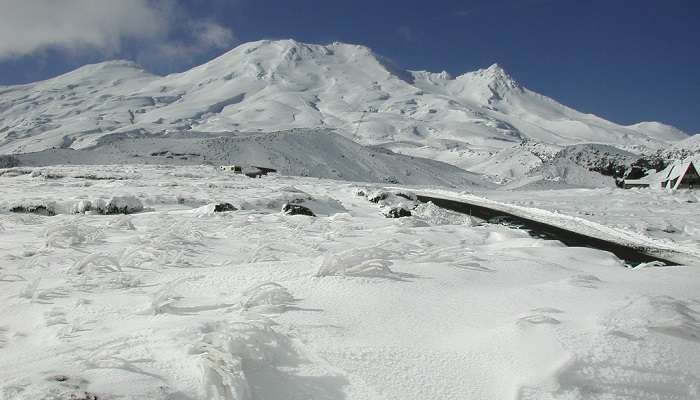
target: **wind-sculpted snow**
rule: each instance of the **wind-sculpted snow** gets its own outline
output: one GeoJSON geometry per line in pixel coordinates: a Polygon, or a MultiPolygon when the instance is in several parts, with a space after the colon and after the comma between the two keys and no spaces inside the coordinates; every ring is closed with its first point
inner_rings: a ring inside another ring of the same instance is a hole
{"type": "Polygon", "coordinates": [[[60,166],[50,171],[65,178],[47,179],[27,174],[0,174],[4,196],[0,210],[0,400],[71,399],[268,400],[309,399],[575,399],[640,398],[696,399],[700,385],[697,367],[700,362],[700,274],[695,267],[647,265],[627,269],[613,254],[587,248],[569,248],[558,242],[538,239],[521,230],[476,221],[426,204],[418,204],[412,191],[313,178],[270,176],[259,179],[217,173],[215,168],[200,166],[124,166],[117,172],[114,166],[60,166]],[[126,215],[62,212],[52,216],[9,212],[9,205],[34,200],[57,203],[62,211],[81,201],[114,198],[138,199],[146,209],[126,215]],[[296,200],[314,211],[315,217],[280,213],[280,202],[296,200]],[[79,172],[86,176],[132,171],[139,179],[99,180],[72,177],[79,172]],[[412,210],[412,216],[394,219],[383,217],[383,210],[401,203],[412,210]],[[217,213],[208,206],[227,202],[236,209],[217,213]]]}
{"type": "Polygon", "coordinates": [[[353,249],[334,254],[328,254],[322,260],[317,275],[321,277],[334,275],[376,277],[390,278],[399,277],[389,267],[394,263],[390,260],[396,257],[397,253],[384,248],[385,244],[382,243],[368,247],[353,249]]]}

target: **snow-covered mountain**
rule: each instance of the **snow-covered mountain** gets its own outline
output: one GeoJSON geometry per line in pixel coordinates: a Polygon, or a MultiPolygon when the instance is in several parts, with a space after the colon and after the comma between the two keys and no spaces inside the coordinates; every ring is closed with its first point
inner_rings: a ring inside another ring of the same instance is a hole
{"type": "Polygon", "coordinates": [[[37,151],[53,147],[87,148],[127,136],[164,135],[187,132],[229,133],[234,132],[270,132],[296,128],[328,128],[363,145],[382,145],[397,152],[440,160],[465,168],[483,162],[497,152],[528,139],[559,145],[587,142],[609,144],[628,149],[652,149],[686,138],[686,134],[668,125],[651,123],[621,126],[593,115],[581,113],[523,87],[497,65],[453,78],[446,73],[415,72],[401,69],[362,46],[339,43],[328,45],[311,45],[290,40],[248,42],[207,63],[187,71],[162,77],[151,74],[131,62],[115,61],[86,66],[49,80],[23,85],[0,87],[0,154],[37,151]]]}

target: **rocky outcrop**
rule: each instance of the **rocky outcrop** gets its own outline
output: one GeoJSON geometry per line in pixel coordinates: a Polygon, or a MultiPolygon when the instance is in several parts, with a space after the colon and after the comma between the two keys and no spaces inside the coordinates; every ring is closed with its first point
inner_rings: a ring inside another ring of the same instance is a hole
{"type": "Polygon", "coordinates": [[[315,215],[312,210],[304,206],[298,205],[300,204],[295,204],[285,203],[282,208],[282,213],[289,215],[301,215],[310,216],[314,217],[315,215]]]}

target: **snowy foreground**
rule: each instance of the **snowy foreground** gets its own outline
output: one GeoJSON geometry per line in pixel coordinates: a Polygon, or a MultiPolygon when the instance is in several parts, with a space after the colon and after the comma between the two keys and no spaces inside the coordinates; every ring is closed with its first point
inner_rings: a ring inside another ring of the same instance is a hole
{"type": "Polygon", "coordinates": [[[271,177],[257,180],[220,173],[209,167],[55,167],[41,173],[0,176],[0,399],[464,399],[696,399],[700,397],[700,269],[696,267],[651,267],[630,269],[611,254],[590,249],[570,248],[498,225],[475,225],[467,218],[424,204],[410,218],[384,218],[380,204],[370,203],[355,184],[308,178],[271,177]],[[114,196],[127,196],[112,204],[145,210],[131,215],[71,214],[93,205],[107,205],[114,196]],[[316,217],[281,215],[282,204],[295,200],[315,211],[316,217]],[[10,213],[10,208],[41,206],[56,212],[56,216],[10,213]],[[214,212],[214,203],[230,202],[237,211],[214,212]]]}

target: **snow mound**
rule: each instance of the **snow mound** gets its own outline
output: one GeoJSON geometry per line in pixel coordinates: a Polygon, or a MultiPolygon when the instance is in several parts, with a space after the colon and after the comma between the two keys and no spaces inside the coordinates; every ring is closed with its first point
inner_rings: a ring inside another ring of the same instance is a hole
{"type": "Polygon", "coordinates": [[[68,248],[86,243],[96,242],[104,237],[103,229],[84,224],[79,220],[67,220],[53,224],[46,228],[44,235],[46,240],[45,245],[49,248],[68,248]]]}
{"type": "Polygon", "coordinates": [[[431,202],[423,203],[418,205],[412,210],[412,214],[431,225],[464,225],[471,226],[476,225],[477,222],[469,216],[447,210],[437,206],[431,202]]]}
{"type": "Polygon", "coordinates": [[[130,214],[140,212],[144,210],[143,204],[140,200],[133,196],[116,196],[111,199],[107,204],[104,214],[130,214]]]}
{"type": "Polygon", "coordinates": [[[292,186],[280,188],[264,198],[250,199],[241,202],[240,208],[244,210],[262,210],[272,212],[279,212],[286,204],[295,205],[301,205],[312,210],[314,214],[327,216],[347,211],[339,201],[327,195],[320,195],[313,196],[292,186]]]}
{"type": "Polygon", "coordinates": [[[195,215],[199,217],[208,216],[224,212],[235,211],[238,209],[230,203],[223,202],[221,203],[211,203],[197,208],[191,211],[195,215]]]}
{"type": "Polygon", "coordinates": [[[343,276],[358,277],[381,278],[396,278],[400,276],[393,272],[390,267],[394,263],[390,260],[394,256],[394,252],[384,249],[379,246],[372,246],[370,247],[354,249],[334,254],[329,254],[322,257],[320,262],[320,266],[316,275],[320,277],[329,276],[343,276]]]}
{"type": "Polygon", "coordinates": [[[134,196],[114,196],[108,201],[101,199],[93,201],[82,199],[70,206],[70,213],[75,214],[85,214],[89,213],[105,215],[122,214],[131,214],[144,211],[144,207],[142,202],[134,196]]]}
{"type": "Polygon", "coordinates": [[[115,229],[134,230],[136,229],[130,217],[126,215],[120,215],[109,221],[108,226],[115,229]]]}
{"type": "MultiPolygon", "coordinates": [[[[199,358],[203,398],[218,400],[255,400],[254,392],[261,390],[253,385],[259,375],[282,376],[277,370],[277,365],[289,364],[286,360],[298,356],[290,339],[274,330],[274,322],[269,320],[259,320],[237,322],[220,322],[205,324],[202,328],[203,336],[200,342],[189,351],[199,358]]],[[[267,383],[274,386],[276,381],[274,378],[268,378],[267,383]]]]}
{"type": "Polygon", "coordinates": [[[615,180],[612,176],[606,176],[581,166],[574,162],[564,158],[558,158],[550,162],[544,163],[540,166],[530,171],[522,177],[504,186],[505,189],[531,190],[536,189],[581,188],[595,188],[616,187],[615,180]]]}
{"type": "Polygon", "coordinates": [[[289,306],[295,302],[294,298],[288,290],[283,286],[273,282],[267,282],[250,288],[243,293],[240,303],[243,310],[264,313],[280,313],[286,311],[289,306]]]}

